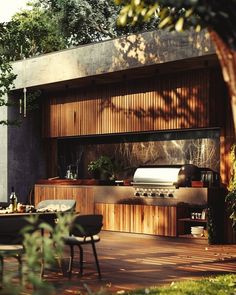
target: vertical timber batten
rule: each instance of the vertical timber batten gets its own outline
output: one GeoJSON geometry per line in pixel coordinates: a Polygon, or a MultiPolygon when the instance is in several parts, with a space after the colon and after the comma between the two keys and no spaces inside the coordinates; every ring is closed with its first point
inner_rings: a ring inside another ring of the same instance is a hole
{"type": "Polygon", "coordinates": [[[53,98],[49,97],[45,102],[45,122],[43,128],[44,137],[57,137],[105,134],[142,131],[209,127],[209,116],[210,112],[207,107],[209,99],[209,88],[210,70],[196,70],[189,73],[180,73],[177,75],[168,75],[135,81],[128,83],[109,84],[105,86],[94,86],[95,89],[83,91],[83,96],[80,90],[72,91],[69,95],[53,94],[53,98]]]}

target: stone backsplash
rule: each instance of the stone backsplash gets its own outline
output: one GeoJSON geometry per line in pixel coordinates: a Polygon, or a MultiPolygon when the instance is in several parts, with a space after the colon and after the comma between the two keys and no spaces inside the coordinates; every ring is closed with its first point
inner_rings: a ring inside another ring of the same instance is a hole
{"type": "MultiPolygon", "coordinates": [[[[86,142],[74,139],[62,141],[58,143],[58,153],[59,173],[61,177],[65,176],[68,165],[78,165],[79,178],[88,178],[93,176],[87,172],[88,164],[92,161],[97,159],[102,155],[109,156],[118,168],[116,174],[116,178],[132,178],[134,171],[138,166],[147,165],[187,164],[190,163],[202,167],[206,167],[218,172],[220,168],[220,153],[219,134],[216,132],[207,137],[201,138],[187,138],[190,137],[196,137],[203,135],[191,133],[187,136],[173,135],[169,132],[159,140],[158,140],[150,134],[142,137],[143,141],[133,141],[132,139],[120,137],[119,143],[116,137],[114,144],[109,137],[109,142],[99,139],[96,141],[91,142],[87,139],[86,142]]],[[[208,132],[205,136],[210,135],[208,132]]]]}

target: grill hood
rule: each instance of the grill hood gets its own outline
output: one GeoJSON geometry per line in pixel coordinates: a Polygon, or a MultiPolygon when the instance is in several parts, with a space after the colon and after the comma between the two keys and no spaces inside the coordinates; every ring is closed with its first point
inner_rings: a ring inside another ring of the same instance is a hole
{"type": "Polygon", "coordinates": [[[164,186],[171,186],[175,185],[178,181],[178,177],[181,166],[165,165],[167,166],[145,166],[137,168],[134,174],[133,180],[134,184],[140,185],[145,184],[164,186]]]}
{"type": "Polygon", "coordinates": [[[137,168],[134,174],[133,180],[133,184],[138,185],[150,185],[167,186],[171,186],[182,187],[191,186],[191,180],[200,180],[201,175],[201,171],[197,166],[190,164],[186,164],[184,165],[172,165],[150,166],[144,166],[137,168]]]}

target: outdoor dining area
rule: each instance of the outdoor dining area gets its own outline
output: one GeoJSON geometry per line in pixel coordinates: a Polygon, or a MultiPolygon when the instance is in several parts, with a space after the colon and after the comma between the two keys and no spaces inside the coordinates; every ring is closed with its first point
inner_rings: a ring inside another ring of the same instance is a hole
{"type": "MultiPolygon", "coordinates": [[[[96,247],[101,273],[99,273],[95,262],[96,260],[91,246],[82,245],[84,250],[82,258],[80,250],[77,246],[74,250],[73,268],[70,276],[68,272],[68,268],[71,257],[70,247],[64,246],[61,263],[57,263],[46,267],[41,278],[42,282],[46,283],[51,286],[50,292],[45,294],[89,294],[92,292],[100,294],[120,294],[133,290],[143,288],[148,288],[152,286],[170,285],[179,281],[201,279],[205,277],[225,274],[236,273],[236,267],[235,263],[236,255],[236,249],[234,245],[208,245],[205,240],[176,239],[164,237],[107,231],[101,231],[99,234],[100,242],[96,243],[96,247]],[[81,272],[81,259],[83,259],[83,276],[81,272]]],[[[14,274],[12,282],[14,286],[21,286],[21,281],[17,271],[18,267],[16,258],[8,256],[4,258],[4,275],[14,274]]],[[[23,265],[26,258],[24,252],[21,252],[23,265]]],[[[33,294],[32,289],[28,289],[28,294],[33,294]]]]}
{"type": "MultiPolygon", "coordinates": [[[[51,265],[54,257],[46,257],[49,256],[54,256],[58,255],[57,244],[61,244],[61,246],[68,246],[70,250],[68,269],[65,274],[70,278],[72,274],[72,270],[74,257],[74,247],[78,246],[80,254],[79,263],[80,276],[83,276],[83,245],[89,244],[91,245],[99,278],[101,278],[101,274],[95,244],[100,241],[99,234],[103,225],[102,220],[102,215],[82,215],[75,211],[76,204],[75,200],[48,200],[40,202],[37,206],[29,205],[15,204],[11,194],[10,200],[13,202],[4,209],[0,209],[0,274],[1,288],[5,293],[5,284],[10,281],[11,276],[7,275],[8,259],[13,257],[18,263],[18,284],[20,285],[31,282],[26,271],[33,271],[33,276],[37,276],[41,281],[44,280],[44,274],[46,267],[51,265]],[[55,248],[50,252],[48,251],[50,247],[55,248]],[[38,261],[34,260],[31,256],[35,256],[38,261]],[[28,268],[24,268],[24,264],[28,264],[28,268]],[[28,261],[33,259],[33,263],[28,261]],[[63,232],[62,223],[64,227],[63,232]]],[[[63,255],[57,258],[63,274],[62,261],[63,255]]],[[[32,283],[33,289],[38,287],[32,283]]]]}
{"type": "MultiPolygon", "coordinates": [[[[35,290],[40,292],[45,289],[46,294],[98,294],[129,293],[141,288],[147,289],[153,286],[172,285],[179,281],[199,280],[210,276],[236,274],[236,248],[226,240],[227,234],[225,219],[230,217],[225,215],[225,189],[220,182],[219,174],[208,168],[200,168],[192,164],[184,165],[161,165],[140,167],[135,170],[132,182],[91,179],[50,178],[38,180],[34,187],[34,197],[29,196],[30,205],[19,203],[13,188],[7,204],[0,209],[0,238],[1,286],[3,294],[10,294],[6,288],[16,288],[18,294],[33,294],[35,290]]],[[[209,132],[218,133],[214,130],[209,132]]]]}

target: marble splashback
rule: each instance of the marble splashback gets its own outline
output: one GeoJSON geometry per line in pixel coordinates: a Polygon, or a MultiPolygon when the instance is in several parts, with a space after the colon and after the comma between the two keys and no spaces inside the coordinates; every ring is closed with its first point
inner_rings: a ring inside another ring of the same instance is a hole
{"type": "Polygon", "coordinates": [[[91,143],[83,143],[71,140],[60,143],[58,148],[59,152],[59,174],[63,177],[66,172],[66,167],[70,164],[78,165],[79,178],[86,178],[91,177],[87,170],[88,165],[90,161],[98,159],[101,155],[105,155],[111,158],[116,165],[117,169],[116,176],[118,178],[132,178],[134,172],[137,167],[143,165],[149,165],[186,164],[190,163],[198,166],[199,167],[206,167],[218,172],[220,168],[220,158],[219,137],[184,139],[171,139],[171,135],[169,140],[153,140],[133,142],[127,142],[91,143]]]}

